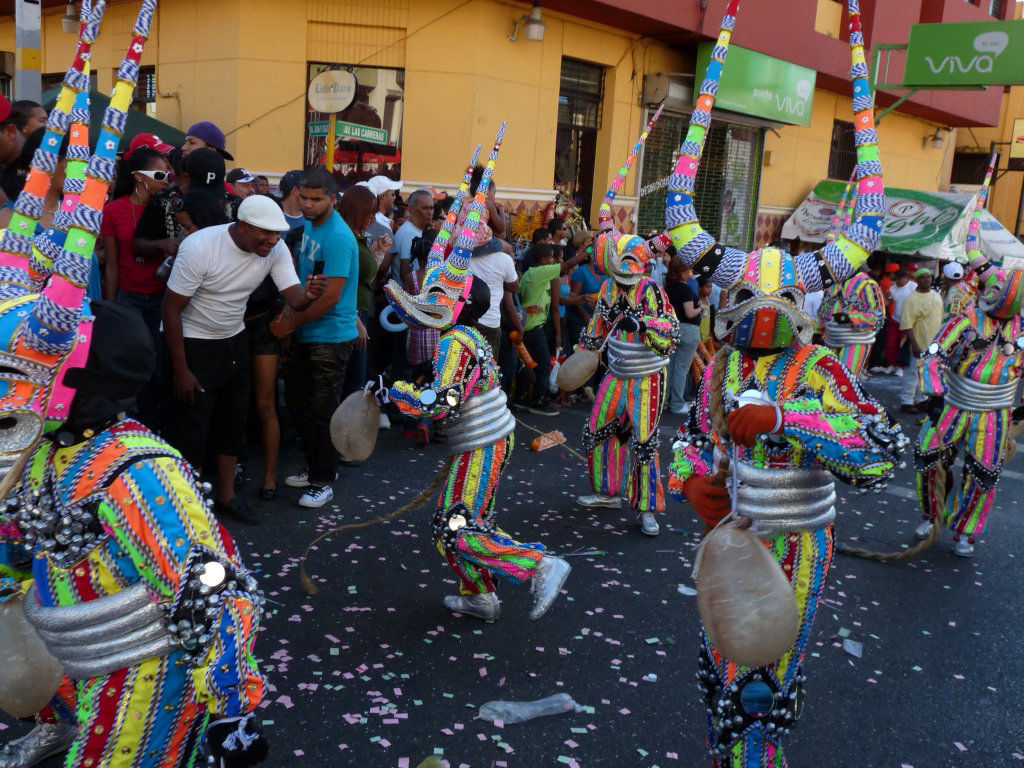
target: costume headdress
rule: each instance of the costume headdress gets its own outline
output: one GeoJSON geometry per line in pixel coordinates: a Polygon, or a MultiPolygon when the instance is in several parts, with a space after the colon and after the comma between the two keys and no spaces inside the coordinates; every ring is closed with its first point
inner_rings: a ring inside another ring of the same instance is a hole
{"type": "Polygon", "coordinates": [[[996,318],[1007,319],[1021,312],[1024,287],[1021,272],[1017,270],[1005,271],[989,261],[982,251],[980,236],[981,224],[993,175],[998,163],[998,153],[992,152],[983,184],[977,195],[974,212],[969,223],[965,246],[967,265],[967,269],[978,275],[979,284],[978,306],[988,314],[996,318]]]}
{"type": "Polygon", "coordinates": [[[383,289],[394,310],[406,324],[443,330],[457,323],[462,308],[469,299],[472,279],[468,272],[469,263],[475,243],[477,230],[485,213],[487,196],[506,127],[502,122],[462,229],[448,258],[444,258],[445,245],[450,239],[469,188],[471,175],[480,151],[478,147],[456,198],[429,254],[427,270],[418,294],[410,295],[393,279],[383,289]]]}
{"type": "MultiPolygon", "coordinates": [[[[69,230],[64,244],[53,263],[52,273],[42,289],[30,271],[33,236],[58,159],[57,152],[72,122],[81,127],[89,119],[80,113],[79,95],[88,91],[89,80],[85,70],[105,10],[106,0],[94,0],[88,19],[82,24],[76,58],[67,73],[55,108],[50,114],[42,144],[34,157],[30,174],[16,204],[11,222],[0,243],[0,351],[0,423],[5,425],[0,431],[0,498],[19,480],[20,468],[44,432],[46,421],[66,421],[74,391],[63,385],[66,371],[85,366],[91,337],[91,321],[85,295],[95,243],[100,231],[103,204],[114,174],[116,153],[139,72],[139,63],[156,8],[156,0],[143,0],[127,53],[118,70],[110,104],[105,112],[95,154],[89,159],[79,199],[63,210],[69,230]]],[[[87,146],[80,135],[74,139],[77,147],[87,146]]]]}
{"type": "Polygon", "coordinates": [[[666,231],[650,244],[654,249],[673,244],[685,262],[728,290],[728,308],[717,314],[716,331],[720,338],[741,346],[768,348],[788,345],[797,338],[806,343],[814,331],[814,322],[801,312],[804,292],[826,289],[850,276],[865,262],[879,240],[883,218],[884,192],[858,1],[848,0],[850,27],[858,191],[854,221],[840,236],[817,251],[794,256],[772,247],[748,253],[721,244],[699,224],[694,202],[695,181],[736,18],[739,0],[730,0],[676,166],[671,176],[666,201],[666,231]]]}
{"type": "Polygon", "coordinates": [[[664,108],[663,102],[658,108],[618,172],[599,209],[599,226],[601,231],[595,242],[596,263],[599,270],[622,284],[629,285],[637,283],[643,275],[646,262],[651,258],[652,252],[642,238],[632,235],[624,235],[615,227],[611,206],[615,199],[648,137],[664,108]]]}

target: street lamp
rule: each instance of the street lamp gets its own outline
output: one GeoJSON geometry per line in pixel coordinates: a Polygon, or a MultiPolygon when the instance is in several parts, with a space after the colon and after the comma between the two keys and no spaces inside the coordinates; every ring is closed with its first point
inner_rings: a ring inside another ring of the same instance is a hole
{"type": "Polygon", "coordinates": [[[66,33],[75,33],[79,31],[80,26],[80,22],[74,2],[68,2],[66,6],[66,10],[65,14],[61,19],[62,30],[66,33]]]}
{"type": "Polygon", "coordinates": [[[541,14],[540,0],[534,0],[530,13],[517,19],[514,23],[512,34],[508,35],[508,39],[514,42],[518,41],[518,33],[521,26],[525,23],[525,39],[529,41],[539,42],[543,41],[545,32],[545,25],[542,19],[541,14]]]}

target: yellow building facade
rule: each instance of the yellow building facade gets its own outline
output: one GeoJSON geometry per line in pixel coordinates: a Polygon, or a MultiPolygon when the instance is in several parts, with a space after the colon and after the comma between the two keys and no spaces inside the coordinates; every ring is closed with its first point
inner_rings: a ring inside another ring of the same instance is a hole
{"type": "MultiPolygon", "coordinates": [[[[309,155],[307,89],[312,63],[401,70],[401,112],[390,116],[401,132],[400,172],[407,191],[422,184],[452,190],[476,142],[488,147],[501,120],[509,124],[496,176],[499,197],[519,210],[539,211],[553,196],[564,63],[571,60],[599,66],[604,76],[590,157],[593,178],[588,215],[592,225],[602,196],[650,113],[643,97],[645,75],[672,73],[694,80],[695,46],[673,47],[633,33],[544,9],[545,34],[542,42],[508,39],[515,21],[530,9],[525,3],[492,0],[162,0],[142,64],[155,70],[156,97],[149,114],[182,130],[203,119],[221,126],[237,165],[273,177],[302,166],[309,155]]],[[[784,219],[828,172],[835,120],[852,120],[850,98],[817,88],[810,126],[754,125],[758,138],[749,156],[752,197],[748,247],[771,240],[784,219]]],[[[879,130],[887,184],[931,191],[947,188],[954,141],[934,150],[925,140],[937,126],[897,112],[886,117],[879,130]]],[[[93,60],[99,90],[109,91],[113,75],[128,40],[137,5],[133,0],[111,0],[93,60]]],[[[46,10],[43,27],[43,73],[59,73],[73,57],[74,36],[61,31],[60,11],[46,10]]],[[[628,227],[640,187],[658,182],[638,165],[618,200],[617,217],[628,227]]],[[[0,20],[0,49],[14,51],[14,22],[10,17],[0,20]]],[[[832,17],[816,20],[825,29],[836,25],[832,17]]]]}

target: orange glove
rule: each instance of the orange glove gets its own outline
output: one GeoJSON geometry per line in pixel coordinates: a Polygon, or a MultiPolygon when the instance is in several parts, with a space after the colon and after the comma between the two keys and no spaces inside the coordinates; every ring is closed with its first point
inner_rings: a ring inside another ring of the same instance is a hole
{"type": "Polygon", "coordinates": [[[728,490],[723,486],[716,483],[711,477],[690,476],[684,483],[683,490],[688,501],[708,527],[713,527],[731,511],[731,504],[728,490]]]}
{"type": "Polygon", "coordinates": [[[730,436],[737,443],[747,447],[753,447],[759,435],[775,432],[776,428],[781,429],[781,424],[775,406],[749,404],[740,407],[728,415],[727,424],[730,436]]]}

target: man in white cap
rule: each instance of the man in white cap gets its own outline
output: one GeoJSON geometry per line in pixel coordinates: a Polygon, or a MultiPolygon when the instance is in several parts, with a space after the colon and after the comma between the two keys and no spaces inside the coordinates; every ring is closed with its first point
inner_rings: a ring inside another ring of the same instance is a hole
{"type": "Polygon", "coordinates": [[[290,254],[279,233],[289,228],[280,207],[268,196],[254,195],[244,199],[238,210],[238,222],[204,228],[187,237],[182,243],[167,283],[163,309],[164,335],[170,358],[172,395],[167,406],[165,438],[182,453],[196,471],[203,471],[208,441],[217,461],[214,482],[214,511],[250,525],[257,522],[255,515],[235,494],[233,484],[238,453],[244,431],[250,380],[248,342],[243,320],[247,299],[269,274],[289,307],[302,311],[323,292],[324,278],[312,276],[304,289],[300,284],[290,254]]]}
{"type": "Polygon", "coordinates": [[[377,197],[377,209],[374,221],[364,234],[373,242],[382,235],[392,236],[391,216],[394,206],[395,197],[402,187],[402,182],[394,180],[382,175],[377,175],[366,181],[361,182],[357,185],[366,187],[377,197]]]}
{"type": "Polygon", "coordinates": [[[964,281],[965,270],[962,264],[952,261],[945,264],[942,269],[944,280],[944,316],[948,318],[955,314],[961,314],[974,307],[976,296],[976,291],[970,283],[964,281]]]}

